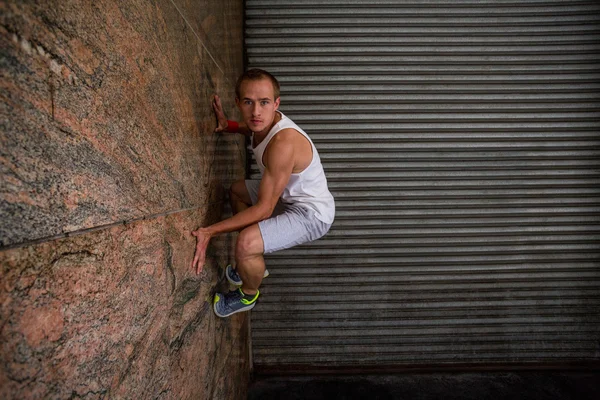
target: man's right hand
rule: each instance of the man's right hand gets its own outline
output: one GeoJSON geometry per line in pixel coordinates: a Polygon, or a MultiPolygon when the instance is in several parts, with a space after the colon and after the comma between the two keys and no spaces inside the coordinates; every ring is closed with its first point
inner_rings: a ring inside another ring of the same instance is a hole
{"type": "Polygon", "coordinates": [[[197,241],[196,248],[192,265],[192,269],[196,272],[196,276],[200,274],[203,268],[205,261],[207,248],[212,235],[208,229],[204,228],[199,228],[191,233],[196,237],[197,241]]]}
{"type": "Polygon", "coordinates": [[[219,96],[215,94],[213,101],[213,107],[217,121],[217,126],[214,131],[218,133],[222,132],[226,132],[228,124],[227,119],[224,113],[219,96]]]}

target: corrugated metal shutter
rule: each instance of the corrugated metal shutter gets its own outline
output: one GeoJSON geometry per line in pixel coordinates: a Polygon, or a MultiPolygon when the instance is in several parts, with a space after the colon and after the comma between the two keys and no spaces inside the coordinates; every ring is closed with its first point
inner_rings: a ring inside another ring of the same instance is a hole
{"type": "Polygon", "coordinates": [[[266,260],[272,275],[263,282],[261,302],[252,312],[252,335],[255,367],[274,368],[285,366],[413,366],[470,364],[599,362],[600,358],[600,95],[600,6],[597,1],[511,0],[318,1],[246,0],[246,42],[249,67],[264,67],[282,81],[282,110],[310,134],[320,152],[337,206],[337,219],[328,236],[317,242],[271,255],[266,260]]]}

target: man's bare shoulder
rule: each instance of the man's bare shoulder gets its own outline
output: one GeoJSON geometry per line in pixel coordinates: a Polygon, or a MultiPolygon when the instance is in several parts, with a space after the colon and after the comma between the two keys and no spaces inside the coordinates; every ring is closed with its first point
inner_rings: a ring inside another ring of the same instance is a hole
{"type": "MultiPolygon", "coordinates": [[[[270,157],[283,158],[287,158],[294,166],[293,173],[299,173],[309,166],[313,158],[312,148],[309,140],[300,132],[292,128],[286,128],[277,133],[270,142],[267,148],[263,161],[270,157]]],[[[263,164],[267,165],[268,161],[263,164]]]]}
{"type": "Polygon", "coordinates": [[[288,149],[293,149],[296,141],[294,133],[301,134],[294,129],[283,129],[276,134],[271,140],[269,144],[265,150],[265,153],[279,153],[287,150],[288,149]]]}
{"type": "Polygon", "coordinates": [[[291,128],[285,128],[280,131],[272,138],[271,142],[293,142],[293,141],[303,137],[303,136],[300,132],[295,129],[291,128]]]}
{"type": "Polygon", "coordinates": [[[298,139],[302,134],[296,130],[292,128],[287,128],[278,132],[270,141],[267,147],[266,151],[271,151],[275,150],[276,152],[283,149],[290,147],[294,147],[298,139]]]}

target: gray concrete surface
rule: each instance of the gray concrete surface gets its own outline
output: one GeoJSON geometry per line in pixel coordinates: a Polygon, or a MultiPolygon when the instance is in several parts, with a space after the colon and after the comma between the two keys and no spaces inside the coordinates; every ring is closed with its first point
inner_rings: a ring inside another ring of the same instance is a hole
{"type": "Polygon", "coordinates": [[[282,399],[289,400],[375,399],[446,400],[493,400],[497,399],[516,400],[593,400],[600,399],[600,371],[540,372],[527,371],[521,372],[446,373],[348,376],[298,376],[276,377],[256,377],[250,386],[248,400],[259,400],[282,399]]]}

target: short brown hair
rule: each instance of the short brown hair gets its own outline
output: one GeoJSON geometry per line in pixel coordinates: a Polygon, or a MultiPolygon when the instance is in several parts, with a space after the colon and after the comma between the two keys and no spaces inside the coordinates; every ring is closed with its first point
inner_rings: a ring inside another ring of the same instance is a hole
{"type": "Polygon", "coordinates": [[[235,89],[237,98],[240,99],[240,88],[242,83],[247,80],[255,81],[263,79],[267,79],[271,81],[273,87],[274,93],[274,100],[280,97],[280,87],[279,83],[275,77],[265,70],[254,68],[245,72],[238,78],[235,89]]]}

